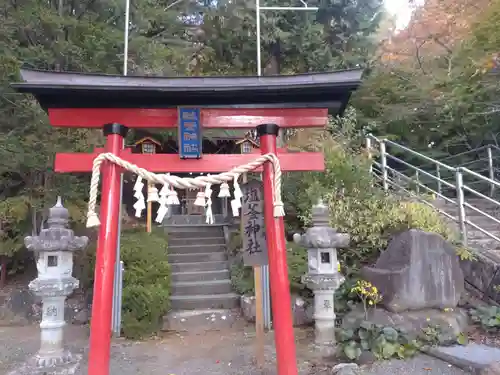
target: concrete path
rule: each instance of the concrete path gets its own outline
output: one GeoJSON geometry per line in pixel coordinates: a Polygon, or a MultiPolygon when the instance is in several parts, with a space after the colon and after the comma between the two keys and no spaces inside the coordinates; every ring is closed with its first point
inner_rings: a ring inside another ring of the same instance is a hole
{"type": "MultiPolygon", "coordinates": [[[[175,334],[142,342],[132,342],[120,339],[113,341],[110,375],[135,375],[139,374],[158,375],[194,375],[198,374],[209,375],[276,375],[274,346],[272,332],[266,336],[266,364],[262,372],[254,365],[255,339],[251,327],[246,326],[226,332],[209,332],[202,335],[186,336],[175,334]]],[[[0,375],[4,375],[35,353],[38,349],[39,331],[38,327],[18,327],[0,328],[0,375]]],[[[419,356],[407,361],[391,361],[379,363],[363,370],[363,375],[371,374],[376,375],[465,375],[466,373],[439,360],[424,356],[419,356]]],[[[327,375],[331,373],[326,366],[317,363],[310,350],[311,336],[310,330],[296,330],[297,350],[300,366],[300,375],[327,375]]],[[[66,332],[67,347],[75,353],[80,353],[87,357],[88,347],[88,329],[84,327],[69,326],[66,332]]],[[[87,367],[85,359],[76,375],[87,375],[87,367]]]]}

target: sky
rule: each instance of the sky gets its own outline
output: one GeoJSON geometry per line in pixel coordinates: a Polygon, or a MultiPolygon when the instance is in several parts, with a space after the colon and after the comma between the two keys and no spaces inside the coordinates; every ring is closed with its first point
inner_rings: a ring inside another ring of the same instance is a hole
{"type": "Polygon", "coordinates": [[[408,0],[385,0],[385,4],[388,11],[393,14],[396,15],[397,19],[396,24],[397,22],[396,29],[400,29],[405,27],[411,19],[412,9],[409,4],[408,0]]]}

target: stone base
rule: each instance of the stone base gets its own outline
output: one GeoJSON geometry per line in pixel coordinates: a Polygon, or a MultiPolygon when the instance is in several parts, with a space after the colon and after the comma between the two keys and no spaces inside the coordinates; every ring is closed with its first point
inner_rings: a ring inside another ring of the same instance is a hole
{"type": "MultiPolygon", "coordinates": [[[[461,309],[457,308],[452,311],[448,312],[432,309],[428,309],[416,311],[409,311],[401,313],[393,313],[383,309],[378,308],[369,310],[368,321],[381,326],[390,326],[404,331],[411,337],[416,337],[422,333],[422,329],[431,326],[439,326],[445,339],[443,343],[449,342],[453,342],[457,335],[465,331],[468,325],[468,317],[466,312],[461,309]]],[[[365,320],[364,312],[361,306],[357,306],[354,310],[348,313],[344,318],[342,324],[342,328],[355,328],[359,327],[360,323],[365,320]]]]}
{"type": "Polygon", "coordinates": [[[79,367],[82,357],[82,355],[76,355],[66,351],[62,356],[52,357],[45,356],[41,357],[38,354],[28,360],[26,363],[22,364],[16,369],[8,373],[8,375],[74,375],[79,367]]]}
{"type": "MultiPolygon", "coordinates": [[[[293,326],[295,327],[311,325],[314,321],[313,316],[313,306],[301,297],[293,294],[291,298],[292,302],[292,310],[293,326]]],[[[240,303],[241,308],[243,317],[249,322],[255,322],[256,316],[256,301],[255,296],[247,296],[243,295],[245,296],[241,296],[240,303]]]]}
{"type": "Polygon", "coordinates": [[[426,352],[435,357],[443,360],[457,367],[474,374],[483,374],[486,369],[496,363],[500,358],[500,349],[480,344],[473,343],[466,346],[438,347],[431,348],[426,352]]]}
{"type": "Polygon", "coordinates": [[[313,349],[317,356],[323,359],[326,359],[335,357],[337,353],[337,346],[334,344],[322,344],[316,343],[314,344],[313,345],[313,349]]]}
{"type": "Polygon", "coordinates": [[[218,310],[214,309],[209,309],[205,310],[188,310],[172,311],[163,318],[163,324],[162,331],[168,331],[185,332],[196,333],[208,331],[216,331],[231,327],[237,321],[239,311],[237,310],[222,309],[218,310]]]}

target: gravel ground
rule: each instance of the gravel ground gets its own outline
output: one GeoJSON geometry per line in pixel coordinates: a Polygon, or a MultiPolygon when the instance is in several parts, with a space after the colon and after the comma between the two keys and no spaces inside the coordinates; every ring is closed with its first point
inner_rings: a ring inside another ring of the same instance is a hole
{"type": "Polygon", "coordinates": [[[380,362],[373,365],[369,368],[363,369],[363,375],[425,375],[464,375],[469,373],[464,371],[438,359],[424,355],[419,355],[415,357],[403,361],[399,360],[395,360],[380,362]]]}
{"type": "MultiPolygon", "coordinates": [[[[274,362],[275,356],[272,332],[266,335],[266,364],[262,370],[257,368],[254,363],[255,339],[251,327],[244,326],[227,332],[208,332],[202,335],[184,335],[173,334],[141,342],[133,342],[120,339],[114,340],[112,347],[111,370],[110,375],[135,375],[140,373],[150,375],[255,375],[259,374],[272,375],[276,374],[274,362]]],[[[39,327],[18,327],[0,328],[0,375],[4,375],[35,353],[39,346],[39,327]]],[[[363,375],[371,374],[376,375],[462,375],[466,373],[438,360],[423,355],[407,361],[390,361],[378,363],[368,368],[363,369],[363,375]]],[[[331,373],[326,365],[318,363],[317,359],[312,356],[310,348],[311,338],[311,330],[296,330],[297,352],[300,364],[299,375],[326,375],[331,373]]],[[[69,326],[66,331],[67,347],[74,353],[87,354],[88,329],[84,327],[69,326]]],[[[76,375],[87,375],[87,366],[84,360],[76,375]]]]}

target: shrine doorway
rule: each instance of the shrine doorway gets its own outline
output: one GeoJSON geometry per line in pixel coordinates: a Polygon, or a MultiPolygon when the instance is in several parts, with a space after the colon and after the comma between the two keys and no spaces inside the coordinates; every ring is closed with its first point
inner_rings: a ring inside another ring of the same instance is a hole
{"type": "Polygon", "coordinates": [[[203,215],[205,210],[204,211],[204,207],[198,206],[194,204],[197,196],[198,190],[187,189],[183,191],[183,193],[180,199],[182,210],[181,209],[182,214],[187,215],[203,215]]]}
{"type": "MultiPolygon", "coordinates": [[[[177,225],[206,225],[205,207],[194,205],[199,190],[193,189],[176,189],[180,204],[169,206],[170,209],[163,223],[164,226],[177,225]]],[[[239,221],[239,218],[233,218],[230,214],[230,199],[218,197],[220,185],[212,185],[212,210],[214,221],[213,225],[219,225],[226,224],[230,222],[239,221]]],[[[177,174],[182,177],[196,177],[202,173],[190,173],[188,174],[177,174]]],[[[232,191],[232,183],[229,183],[230,187],[230,191],[232,191]]]]}

